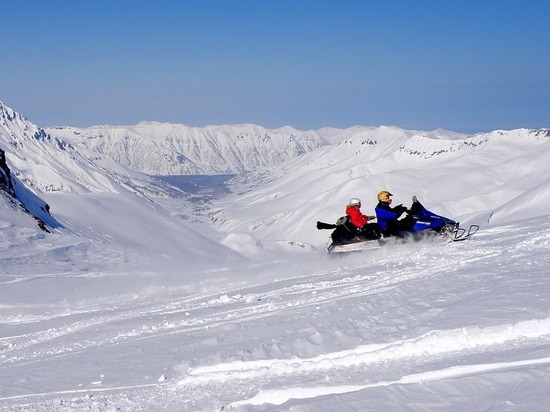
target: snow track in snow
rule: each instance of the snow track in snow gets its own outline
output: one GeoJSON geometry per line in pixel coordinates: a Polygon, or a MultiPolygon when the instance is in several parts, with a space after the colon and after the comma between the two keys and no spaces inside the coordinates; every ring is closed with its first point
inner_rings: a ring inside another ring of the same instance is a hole
{"type": "Polygon", "coordinates": [[[431,331],[419,337],[383,344],[364,345],[350,350],[328,353],[312,358],[272,359],[252,361],[239,361],[199,367],[189,370],[186,377],[177,384],[187,390],[193,387],[209,387],[220,385],[233,388],[234,393],[246,393],[249,388],[256,388],[258,393],[250,398],[233,402],[231,406],[270,404],[279,405],[291,399],[302,399],[331,394],[338,394],[394,384],[412,384],[505,370],[534,365],[550,364],[550,357],[484,364],[460,363],[469,356],[505,350],[511,347],[550,345],[550,318],[482,328],[474,327],[451,330],[431,331]],[[429,366],[436,360],[453,364],[460,360],[459,365],[432,371],[429,366]],[[376,376],[397,378],[376,380],[359,385],[365,373],[376,376]],[[420,373],[409,373],[409,370],[426,369],[420,373]],[[260,389],[265,387],[276,387],[282,389],[260,389]],[[309,385],[296,384],[305,380],[309,385]]]}
{"type": "Polygon", "coordinates": [[[266,390],[262,390],[255,396],[247,400],[234,402],[230,406],[234,408],[245,405],[260,405],[265,404],[280,405],[292,399],[305,399],[330,395],[337,395],[346,393],[355,392],[366,389],[393,385],[422,384],[431,381],[464,377],[480,374],[537,365],[543,365],[550,364],[550,357],[521,361],[489,364],[469,365],[456,366],[445,369],[407,375],[397,380],[391,381],[384,381],[363,385],[348,385],[328,386],[318,385],[306,387],[299,387],[280,389],[266,390]]]}

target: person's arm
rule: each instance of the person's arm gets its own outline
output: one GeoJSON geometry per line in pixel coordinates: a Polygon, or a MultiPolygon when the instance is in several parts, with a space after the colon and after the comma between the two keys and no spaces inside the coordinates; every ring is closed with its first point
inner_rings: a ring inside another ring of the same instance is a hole
{"type": "Polygon", "coordinates": [[[403,213],[407,211],[407,207],[406,207],[401,204],[396,206],[391,210],[396,214],[396,219],[398,219],[403,213]]]}

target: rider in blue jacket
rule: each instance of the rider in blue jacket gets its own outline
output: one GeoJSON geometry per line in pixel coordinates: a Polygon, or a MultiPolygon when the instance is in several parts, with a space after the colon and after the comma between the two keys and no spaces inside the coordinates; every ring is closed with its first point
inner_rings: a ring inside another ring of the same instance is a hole
{"type": "Polygon", "coordinates": [[[394,196],[389,191],[383,190],[378,193],[377,198],[379,202],[375,209],[378,223],[384,235],[388,236],[391,235],[397,236],[401,232],[411,230],[415,222],[410,219],[406,218],[402,220],[398,220],[405,211],[409,210],[401,204],[391,208],[391,204],[392,200],[390,196],[394,196]]]}

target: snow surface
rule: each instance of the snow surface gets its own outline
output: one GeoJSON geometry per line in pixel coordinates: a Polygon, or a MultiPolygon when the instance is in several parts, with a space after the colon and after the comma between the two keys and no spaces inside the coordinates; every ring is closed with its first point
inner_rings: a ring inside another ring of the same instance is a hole
{"type": "Polygon", "coordinates": [[[386,411],[547,410],[550,400],[550,211],[549,132],[520,130],[465,137],[438,130],[431,135],[391,128],[366,129],[285,163],[234,178],[229,195],[215,178],[212,189],[188,195],[100,156],[93,162],[78,148],[69,156],[49,156],[48,140],[28,140],[0,132],[0,147],[6,151],[9,165],[20,181],[30,184],[50,208],[56,226],[50,235],[38,229],[35,221],[0,198],[0,411],[386,411]],[[315,220],[333,221],[341,215],[348,197],[361,196],[365,212],[374,208],[376,191],[385,188],[395,193],[396,203],[408,203],[413,193],[431,210],[482,227],[470,241],[454,243],[428,242],[387,247],[343,256],[326,255],[324,248],[330,231],[316,231],[315,220]],[[55,172],[57,190],[45,190],[51,171],[55,172]]]}

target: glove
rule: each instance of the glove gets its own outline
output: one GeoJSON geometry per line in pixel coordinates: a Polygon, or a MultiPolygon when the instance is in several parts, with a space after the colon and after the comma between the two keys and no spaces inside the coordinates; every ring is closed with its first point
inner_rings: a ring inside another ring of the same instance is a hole
{"type": "Polygon", "coordinates": [[[401,204],[397,206],[394,209],[398,215],[400,215],[406,211],[407,211],[407,208],[401,204]]]}

